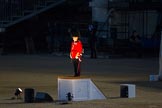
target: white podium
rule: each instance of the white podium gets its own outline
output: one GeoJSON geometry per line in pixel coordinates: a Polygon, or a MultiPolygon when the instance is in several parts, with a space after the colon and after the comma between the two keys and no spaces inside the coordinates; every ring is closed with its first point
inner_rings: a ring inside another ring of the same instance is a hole
{"type": "Polygon", "coordinates": [[[120,97],[130,98],[134,98],[136,95],[136,89],[135,91],[136,86],[133,84],[120,84],[120,97]]]}
{"type": "Polygon", "coordinates": [[[58,99],[61,100],[67,100],[67,94],[70,93],[71,93],[73,97],[72,100],[73,101],[84,101],[88,100],[101,99],[106,99],[106,98],[103,94],[95,85],[91,80],[90,78],[80,77],[71,77],[67,76],[69,77],[58,77],[58,99]]]}

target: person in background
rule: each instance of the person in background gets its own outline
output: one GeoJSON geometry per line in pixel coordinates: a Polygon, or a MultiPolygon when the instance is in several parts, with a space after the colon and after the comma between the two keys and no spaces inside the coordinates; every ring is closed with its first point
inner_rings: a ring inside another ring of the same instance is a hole
{"type": "Polygon", "coordinates": [[[53,47],[54,41],[53,28],[52,24],[49,22],[48,23],[48,33],[46,38],[48,51],[49,54],[53,53],[54,48],[53,47]]]}
{"type": "Polygon", "coordinates": [[[141,53],[141,38],[137,32],[138,31],[133,31],[133,32],[130,38],[130,43],[132,50],[133,51],[135,51],[133,52],[137,55],[136,56],[140,58],[142,56],[141,53]]]}
{"type": "Polygon", "coordinates": [[[97,25],[91,24],[88,26],[89,38],[89,42],[91,53],[91,58],[97,58],[97,47],[96,49],[97,39],[96,35],[97,29],[97,25]]]}
{"type": "Polygon", "coordinates": [[[72,33],[72,36],[73,42],[71,43],[70,56],[71,59],[74,67],[74,77],[79,76],[80,76],[80,67],[82,59],[81,60],[83,50],[82,45],[82,43],[79,39],[79,33],[78,32],[76,33],[72,33]]]}

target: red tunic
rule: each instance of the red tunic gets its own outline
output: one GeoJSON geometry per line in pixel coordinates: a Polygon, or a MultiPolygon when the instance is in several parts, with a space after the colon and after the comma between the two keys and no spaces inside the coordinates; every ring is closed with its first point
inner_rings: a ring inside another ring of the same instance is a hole
{"type": "Polygon", "coordinates": [[[70,55],[71,59],[77,59],[81,57],[82,51],[82,45],[81,41],[76,41],[78,42],[72,42],[71,47],[70,55]]]}

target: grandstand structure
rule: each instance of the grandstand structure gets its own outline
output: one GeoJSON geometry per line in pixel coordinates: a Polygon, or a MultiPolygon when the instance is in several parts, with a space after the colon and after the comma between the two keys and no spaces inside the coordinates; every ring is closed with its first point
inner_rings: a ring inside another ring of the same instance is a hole
{"type": "MultiPolygon", "coordinates": [[[[2,53],[19,52],[28,53],[28,54],[32,53],[36,53],[47,52],[44,50],[50,50],[48,46],[48,44],[52,44],[49,41],[55,41],[55,45],[54,43],[52,50],[53,49],[57,51],[63,51],[68,50],[67,46],[65,41],[69,40],[70,41],[69,37],[67,37],[68,33],[67,34],[68,28],[69,28],[74,25],[75,26],[84,26],[86,27],[80,27],[83,28],[87,27],[85,25],[85,21],[87,24],[87,16],[89,19],[89,15],[85,16],[88,14],[84,11],[87,10],[88,4],[84,4],[85,0],[78,1],[70,0],[0,0],[0,43],[1,51],[2,53]],[[57,35],[56,38],[49,36],[50,35],[57,35]],[[78,5],[83,6],[82,9],[78,5]],[[52,40],[48,39],[52,37],[52,40]]],[[[79,30],[84,31],[84,29],[79,30]]]]}
{"type": "Polygon", "coordinates": [[[47,10],[64,2],[66,1],[64,0],[1,0],[0,3],[1,16],[0,17],[0,27],[1,32],[5,31],[6,27],[9,27],[17,23],[19,23],[19,22],[32,17],[42,12],[47,11],[47,10]]]}

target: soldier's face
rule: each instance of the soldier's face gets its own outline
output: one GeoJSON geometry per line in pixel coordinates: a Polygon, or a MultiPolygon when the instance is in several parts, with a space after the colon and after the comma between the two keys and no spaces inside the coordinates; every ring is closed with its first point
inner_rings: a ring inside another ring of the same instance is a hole
{"type": "Polygon", "coordinates": [[[78,37],[73,37],[73,41],[76,42],[74,41],[78,41],[78,37]]]}

